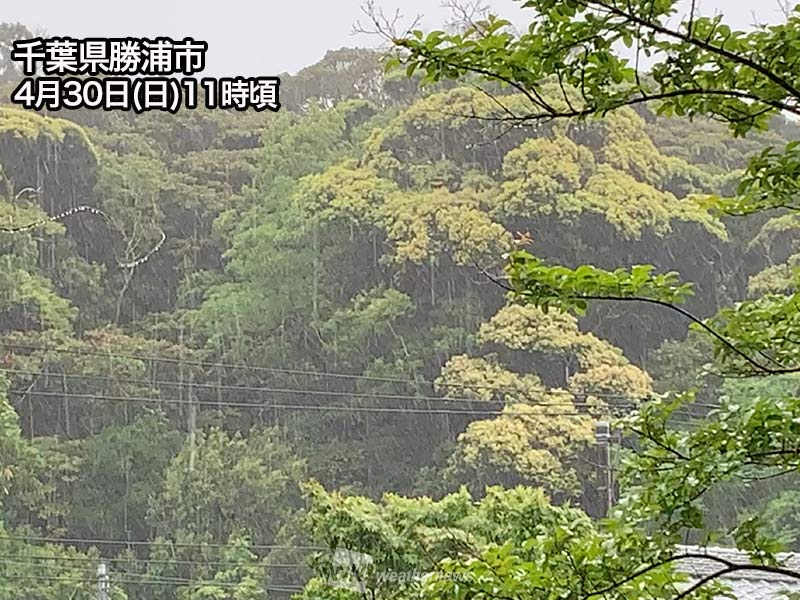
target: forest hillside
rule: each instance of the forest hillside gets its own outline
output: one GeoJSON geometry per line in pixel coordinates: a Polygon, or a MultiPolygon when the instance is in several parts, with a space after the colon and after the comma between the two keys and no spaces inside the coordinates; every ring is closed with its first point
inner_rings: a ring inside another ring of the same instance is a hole
{"type": "MultiPolygon", "coordinates": [[[[46,114],[0,105],[0,554],[9,559],[0,578],[0,598],[17,598],[21,581],[38,600],[94,598],[96,562],[102,557],[115,575],[114,599],[286,598],[309,582],[311,552],[338,542],[313,535],[321,524],[365,536],[401,535],[408,522],[425,522],[428,535],[445,537],[446,524],[501,542],[523,532],[523,522],[496,520],[501,506],[563,507],[554,519],[579,519],[604,513],[604,474],[597,468],[595,423],[627,415],[658,392],[694,388],[708,345],[679,316],[648,305],[593,304],[584,317],[510,302],[494,278],[508,253],[522,248],[567,267],[647,264],[697,283],[687,309],[704,319],[741,300],[790,289],[799,254],[797,228],[783,216],[725,217],[705,209],[697,197],[733,194],[752,154],[800,138],[798,124],[775,116],[769,130],[736,139],[716,120],[659,116],[646,104],[581,121],[547,121],[509,127],[494,116],[525,101],[512,87],[483,93],[467,78],[420,87],[420,77],[384,71],[377,52],[342,48],[282,82],[283,110],[275,114],[196,110],[170,114],[73,111],[46,114]]],[[[796,549],[800,536],[791,481],[744,489],[705,500],[715,519],[729,524],[760,510],[796,549]]],[[[752,382],[708,377],[701,398],[748,396],[752,382]]],[[[422,537],[392,545],[397,556],[417,555],[422,537]]],[[[678,426],[704,413],[700,403],[674,417],[678,426]]],[[[769,385],[798,387],[792,375],[769,385]]],[[[543,93],[558,94],[554,80],[543,93]]]]}

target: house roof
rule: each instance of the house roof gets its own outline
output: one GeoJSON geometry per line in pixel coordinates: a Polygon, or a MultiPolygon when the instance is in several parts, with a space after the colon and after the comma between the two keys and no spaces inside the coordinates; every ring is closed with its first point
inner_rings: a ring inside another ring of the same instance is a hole
{"type": "MultiPolygon", "coordinates": [[[[719,578],[728,585],[738,600],[785,600],[787,592],[800,593],[800,579],[783,574],[749,570],[741,570],[719,578]]],[[[677,564],[679,570],[689,575],[694,582],[720,571],[725,566],[714,559],[694,558],[680,560],[677,564]]],[[[731,548],[713,547],[704,548],[689,546],[683,546],[680,551],[695,554],[705,554],[722,559],[731,563],[745,565],[752,564],[747,554],[731,548]]],[[[786,569],[800,573],[800,557],[794,554],[782,554],[777,557],[786,569]]]]}

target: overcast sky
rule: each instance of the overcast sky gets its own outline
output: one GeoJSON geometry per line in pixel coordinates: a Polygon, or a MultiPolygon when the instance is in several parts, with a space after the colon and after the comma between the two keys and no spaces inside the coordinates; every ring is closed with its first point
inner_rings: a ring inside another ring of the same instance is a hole
{"type": "MultiPolygon", "coordinates": [[[[377,41],[369,36],[352,34],[354,24],[362,15],[360,9],[364,0],[192,0],[64,0],[4,0],[0,13],[0,21],[20,22],[35,30],[40,29],[51,35],[114,37],[153,37],[161,35],[174,38],[188,36],[207,41],[209,46],[206,74],[257,76],[294,72],[322,58],[326,51],[344,46],[372,46],[377,41]]],[[[735,27],[745,27],[752,23],[754,13],[763,21],[775,21],[780,17],[777,0],[699,0],[703,13],[724,12],[735,27]]],[[[441,6],[441,0],[379,0],[378,5],[391,12],[398,8],[408,19],[422,13],[425,28],[442,26],[450,13],[441,6]]],[[[525,15],[531,11],[522,11],[514,0],[491,0],[488,4],[498,13],[517,23],[525,23],[525,15]]]]}

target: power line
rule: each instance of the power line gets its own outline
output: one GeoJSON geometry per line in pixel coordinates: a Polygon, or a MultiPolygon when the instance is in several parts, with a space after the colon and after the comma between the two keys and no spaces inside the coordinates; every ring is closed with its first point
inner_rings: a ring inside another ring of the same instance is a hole
{"type": "MultiPolygon", "coordinates": [[[[53,348],[42,346],[10,344],[0,341],[0,344],[6,347],[81,355],[131,359],[145,361],[249,370],[274,373],[297,374],[325,378],[340,378],[384,382],[392,382],[413,385],[423,384],[433,386],[512,393],[520,392],[513,388],[464,383],[444,383],[421,379],[416,381],[406,379],[280,368],[260,367],[240,364],[185,360],[154,356],[53,348]]],[[[133,384],[164,385],[179,387],[191,387],[203,389],[249,392],[292,393],[311,395],[339,396],[343,397],[475,403],[500,403],[504,400],[494,400],[389,394],[264,387],[260,386],[234,386],[223,384],[205,384],[175,381],[159,381],[94,375],[51,373],[55,376],[74,378],[89,378],[108,381],[122,381],[133,384]]],[[[640,398],[626,394],[617,394],[601,392],[573,392],[562,390],[575,398],[587,398],[591,397],[607,400],[623,400],[634,407],[640,403],[652,399],[652,396],[640,398]]],[[[23,374],[33,376],[49,373],[1,368],[2,372],[23,374]]],[[[714,409],[722,407],[717,404],[693,402],[690,406],[714,409]]],[[[624,403],[615,404],[614,408],[625,408],[624,403]]],[[[539,403],[528,401],[524,404],[535,405],[539,403]]],[[[541,403],[553,406],[551,403],[541,403]]]]}
{"type": "Polygon", "coordinates": [[[308,565],[300,563],[280,563],[248,562],[236,562],[213,560],[152,559],[143,559],[136,557],[130,558],[124,557],[104,558],[100,559],[91,557],[65,556],[48,556],[0,554],[0,559],[12,560],[17,559],[22,559],[40,561],[57,561],[79,563],[95,563],[99,560],[108,563],[117,563],[128,564],[133,563],[177,566],[203,566],[226,567],[247,567],[275,569],[293,569],[308,568],[308,565]]]}
{"type": "MultiPolygon", "coordinates": [[[[258,386],[238,386],[219,384],[203,384],[185,381],[154,381],[146,379],[122,378],[100,375],[88,375],[60,372],[47,372],[0,368],[0,372],[19,375],[36,376],[42,375],[70,379],[88,379],[100,381],[122,382],[137,385],[155,387],[164,386],[222,391],[286,394],[300,394],[304,395],[389,400],[428,401],[460,403],[504,403],[504,399],[490,400],[457,397],[423,396],[413,396],[405,394],[393,394],[333,391],[293,388],[281,388],[258,386]]],[[[600,393],[595,394],[588,392],[574,393],[567,390],[549,390],[555,392],[562,392],[576,398],[588,398],[592,397],[601,398],[617,397],[619,396],[600,393]]],[[[534,405],[539,404],[553,406],[558,404],[547,402],[524,401],[525,404],[534,405]]],[[[569,407],[575,403],[562,404],[569,407]]],[[[630,403],[631,398],[627,397],[630,403]]]]}
{"type": "MultiPolygon", "coordinates": [[[[512,388],[508,388],[477,384],[438,382],[423,379],[413,380],[398,378],[348,374],[273,367],[264,367],[241,364],[180,359],[147,355],[142,355],[63,348],[57,348],[42,346],[14,344],[0,341],[0,344],[8,348],[79,355],[118,358],[148,362],[159,362],[236,370],[236,369],[270,373],[300,375],[312,377],[333,378],[407,384],[408,385],[425,385],[454,388],[511,392],[517,391],[512,388]]],[[[607,398],[631,399],[629,395],[621,394],[605,394],[607,398]]]]}
{"type": "MultiPolygon", "coordinates": [[[[588,402],[574,402],[568,403],[521,401],[506,404],[506,407],[521,406],[541,408],[574,408],[574,412],[553,412],[541,413],[510,410],[479,410],[395,407],[370,407],[358,406],[289,404],[267,401],[263,403],[208,400],[186,400],[171,398],[158,398],[134,396],[114,396],[102,394],[82,394],[59,391],[39,391],[29,390],[9,390],[9,394],[28,396],[40,396],[92,401],[103,401],[129,403],[187,405],[264,410],[268,409],[342,412],[427,414],[510,416],[563,416],[598,417],[589,413],[575,412],[581,408],[600,408],[588,402]]],[[[607,407],[603,415],[615,417],[607,412],[608,408],[621,409],[632,409],[636,406],[616,406],[607,407]]],[[[397,398],[410,401],[424,401],[420,398],[410,396],[397,398]]],[[[702,404],[691,404],[699,407],[720,408],[720,405],[702,404]]],[[[675,415],[688,410],[689,406],[676,409],[675,415]]],[[[490,402],[475,400],[474,403],[496,403],[500,401],[490,402]]],[[[441,400],[432,397],[432,401],[441,400]]],[[[299,394],[304,390],[296,390],[299,394]]]]}
{"type": "MultiPolygon", "coordinates": [[[[158,547],[195,548],[229,548],[230,544],[195,542],[180,542],[166,541],[160,542],[152,540],[101,539],[87,538],[69,538],[40,536],[2,535],[0,540],[28,542],[39,542],[60,544],[120,545],[158,547]]],[[[267,550],[313,550],[326,551],[331,549],[322,546],[302,545],[247,544],[248,548],[267,550]]]]}
{"type": "MultiPolygon", "coordinates": [[[[211,586],[229,589],[238,588],[241,584],[226,582],[220,582],[204,580],[195,580],[180,578],[141,580],[116,578],[112,576],[111,583],[118,585],[168,585],[211,586]]],[[[15,581],[52,582],[67,584],[97,584],[98,578],[76,578],[66,575],[61,577],[38,575],[34,576],[16,575],[7,575],[0,572],[0,579],[15,581]]],[[[268,591],[295,593],[302,591],[304,587],[296,586],[281,586],[267,585],[261,587],[268,591]]],[[[127,572],[125,576],[136,575],[127,572]]],[[[17,566],[33,566],[22,564],[17,566]]],[[[147,576],[152,578],[156,576],[147,576]]]]}
{"type": "MultiPolygon", "coordinates": [[[[510,410],[480,410],[394,407],[376,407],[329,405],[286,404],[269,401],[263,403],[208,400],[141,397],[137,396],[114,396],[102,394],[82,394],[59,391],[40,391],[28,389],[26,390],[9,390],[9,394],[28,396],[41,396],[90,401],[102,401],[130,403],[185,405],[265,410],[269,409],[326,412],[381,413],[422,414],[429,415],[460,415],[524,417],[541,416],[595,418],[599,416],[615,417],[608,412],[597,415],[577,411],[582,408],[598,408],[590,402],[570,402],[566,403],[523,401],[508,403],[506,407],[518,405],[541,408],[573,408],[574,412],[551,412],[541,413],[510,410]]],[[[489,400],[453,399],[396,395],[392,396],[376,397],[376,399],[390,399],[421,402],[425,401],[446,402],[451,400],[481,404],[494,404],[504,402],[499,400],[489,400]]],[[[720,408],[720,405],[693,403],[674,412],[689,417],[694,416],[686,413],[690,406],[698,407],[720,408]]],[[[325,395],[326,391],[294,389],[278,391],[288,391],[299,394],[309,392],[325,395]]],[[[635,409],[635,405],[614,405],[605,409],[635,409]]],[[[269,390],[275,388],[252,388],[262,390],[269,390]]],[[[585,394],[586,399],[595,394],[585,394]]],[[[226,386],[235,390],[238,386],[226,386]]],[[[11,371],[5,368],[0,371],[11,371]]]]}
{"type": "MultiPolygon", "coordinates": [[[[180,388],[205,389],[216,391],[287,393],[354,398],[384,399],[482,404],[508,403],[504,400],[432,396],[414,396],[406,394],[392,394],[347,392],[339,391],[311,390],[303,388],[278,388],[259,386],[241,386],[221,384],[200,384],[189,381],[170,381],[114,377],[106,375],[90,375],[61,372],[34,371],[0,368],[0,372],[32,376],[49,376],[54,378],[85,379],[117,383],[121,382],[144,386],[157,387],[161,385],[180,388]]],[[[627,403],[617,403],[612,405],[613,408],[633,408],[637,406],[635,397],[601,392],[575,392],[561,388],[549,388],[542,393],[562,393],[578,399],[596,398],[601,399],[627,398],[627,403]]],[[[557,403],[542,401],[525,400],[523,401],[513,401],[507,404],[516,404],[554,406],[592,406],[588,403],[557,403]]],[[[721,404],[693,402],[681,408],[695,407],[716,409],[721,408],[721,404]]],[[[32,389],[29,393],[40,393],[32,389]]],[[[214,404],[221,404],[215,400],[214,404]]]]}
{"type": "MultiPolygon", "coordinates": [[[[83,394],[59,391],[9,390],[9,394],[28,396],[40,396],[91,401],[95,400],[128,403],[138,403],[207,406],[264,410],[273,409],[292,410],[392,413],[425,414],[477,415],[514,416],[532,416],[539,414],[545,416],[594,416],[587,413],[575,412],[530,413],[511,410],[479,410],[390,407],[370,407],[356,406],[289,404],[267,401],[262,403],[210,400],[187,400],[161,397],[117,396],[102,394],[83,394]]],[[[519,401],[507,403],[505,407],[522,406],[545,408],[600,408],[588,402],[553,402],[519,401]]],[[[442,398],[395,395],[375,398],[423,402],[446,402],[451,399],[442,398]]],[[[693,407],[720,408],[722,405],[693,403],[677,410],[675,414],[693,407]]],[[[494,404],[504,402],[499,400],[490,401],[462,399],[452,399],[461,402],[468,402],[476,404],[494,404]]],[[[295,389],[296,390],[281,390],[301,394],[311,391],[325,396],[323,391],[295,389]]],[[[614,405],[603,408],[624,409],[635,409],[635,405],[614,405]]],[[[603,397],[587,394],[576,397],[603,397]]],[[[256,388],[264,391],[272,388],[256,388]]]]}
{"type": "MultiPolygon", "coordinates": [[[[296,404],[227,402],[198,400],[192,401],[163,398],[122,397],[54,392],[12,390],[11,392],[78,399],[152,403],[189,404],[204,406],[264,409],[331,411],[425,414],[516,416],[515,411],[454,410],[373,407],[300,405],[296,404]]],[[[476,403],[503,403],[503,400],[491,400],[404,395],[400,394],[376,394],[334,391],[211,384],[199,384],[187,382],[116,378],[105,376],[59,373],[51,373],[54,376],[112,381],[122,381],[133,383],[166,385],[179,387],[190,386],[203,389],[255,392],[285,393],[394,400],[476,403]]],[[[409,383],[417,383],[409,380],[283,369],[275,369],[242,365],[240,368],[295,373],[326,377],[340,377],[409,383]]],[[[636,408],[635,399],[628,395],[597,392],[593,393],[575,393],[563,390],[576,398],[625,399],[630,405],[614,404],[613,409],[636,408]]],[[[155,357],[142,357],[134,355],[53,349],[59,352],[174,362],[180,364],[180,360],[155,357]]],[[[572,408],[593,407],[590,403],[582,402],[562,403],[525,401],[516,403],[525,406],[566,407],[572,408]]],[[[511,389],[469,384],[450,384],[454,387],[469,389],[487,389],[498,391],[511,389]]],[[[0,369],[3,372],[35,376],[50,373],[9,369],[0,369]]],[[[189,364],[208,364],[236,368],[241,366],[222,363],[202,363],[198,361],[185,361],[189,364]]],[[[590,416],[583,413],[549,413],[543,416],[590,416]]],[[[721,406],[716,404],[692,403],[694,407],[717,409],[721,406]]],[[[6,345],[30,349],[49,350],[40,346],[6,345]]],[[[519,413],[519,416],[528,416],[532,413],[519,413]]],[[[685,407],[678,410],[689,410],[685,407]]]]}
{"type": "MultiPolygon", "coordinates": [[[[509,411],[469,410],[385,407],[368,407],[333,405],[309,405],[274,403],[221,402],[213,401],[189,400],[128,396],[116,396],[92,394],[20,390],[10,390],[9,394],[22,395],[34,395],[92,401],[104,401],[126,403],[194,405],[265,410],[271,409],[343,412],[357,412],[420,414],[475,415],[515,416],[573,416],[590,417],[590,414],[575,412],[562,412],[534,413],[515,411],[509,411]]],[[[575,403],[565,404],[550,404],[530,405],[540,407],[577,407],[575,403]]],[[[520,401],[519,406],[524,406],[528,404],[520,401]]]]}

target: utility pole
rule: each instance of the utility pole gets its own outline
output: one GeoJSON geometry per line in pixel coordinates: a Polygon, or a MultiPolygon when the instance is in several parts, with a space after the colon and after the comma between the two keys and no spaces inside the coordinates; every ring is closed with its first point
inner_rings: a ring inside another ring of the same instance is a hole
{"type": "Polygon", "coordinates": [[[107,571],[107,567],[105,562],[100,562],[97,569],[98,586],[97,591],[97,600],[109,600],[109,577],[107,571]]]}
{"type": "Polygon", "coordinates": [[[189,472],[193,472],[195,468],[196,454],[196,429],[197,407],[194,397],[193,388],[193,371],[189,371],[188,391],[189,413],[188,423],[190,448],[189,467],[189,472]]]}
{"type": "Polygon", "coordinates": [[[613,475],[611,465],[611,431],[610,424],[604,420],[596,423],[595,433],[598,451],[598,465],[600,469],[600,480],[603,482],[601,487],[603,492],[603,505],[604,507],[603,516],[609,515],[614,502],[614,488],[613,475]]]}

